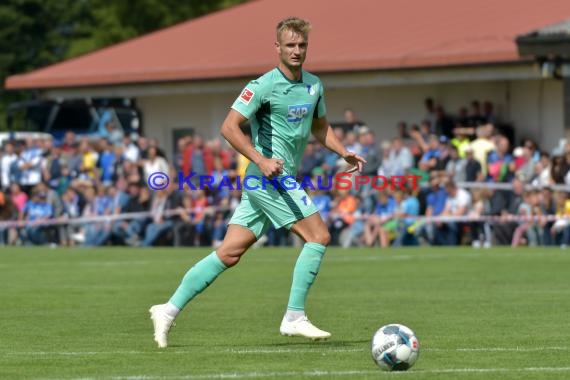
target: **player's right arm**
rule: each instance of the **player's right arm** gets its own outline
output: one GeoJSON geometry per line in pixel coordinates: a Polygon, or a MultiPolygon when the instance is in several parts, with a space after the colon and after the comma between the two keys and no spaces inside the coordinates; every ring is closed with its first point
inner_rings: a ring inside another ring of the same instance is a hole
{"type": "Polygon", "coordinates": [[[239,112],[233,109],[231,109],[221,127],[221,135],[229,142],[232,147],[258,166],[263,175],[270,178],[283,173],[283,161],[278,159],[270,158],[265,157],[255,149],[251,141],[243,132],[239,126],[248,120],[239,112]]]}

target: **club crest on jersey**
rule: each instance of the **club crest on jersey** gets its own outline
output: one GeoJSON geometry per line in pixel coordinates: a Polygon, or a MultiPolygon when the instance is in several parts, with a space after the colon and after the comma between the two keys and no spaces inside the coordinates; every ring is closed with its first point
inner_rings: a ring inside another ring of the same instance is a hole
{"type": "Polygon", "coordinates": [[[239,97],[240,101],[246,105],[248,105],[253,97],[254,97],[254,92],[249,89],[246,87],[243,91],[239,97]]]}
{"type": "Polygon", "coordinates": [[[288,108],[288,112],[287,121],[290,122],[298,122],[302,120],[309,112],[312,106],[313,105],[309,103],[307,104],[293,105],[289,105],[288,108]]]}
{"type": "Polygon", "coordinates": [[[318,84],[314,84],[316,85],[307,85],[307,89],[309,94],[313,96],[317,93],[318,88],[318,84]]]}

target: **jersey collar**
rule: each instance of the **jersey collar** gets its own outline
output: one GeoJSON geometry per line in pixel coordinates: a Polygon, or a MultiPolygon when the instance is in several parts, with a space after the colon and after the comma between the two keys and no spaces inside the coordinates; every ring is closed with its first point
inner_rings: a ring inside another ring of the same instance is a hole
{"type": "Polygon", "coordinates": [[[283,77],[289,82],[293,84],[296,84],[303,83],[303,70],[301,70],[301,76],[299,80],[297,81],[290,80],[280,69],[281,68],[277,67],[276,68],[283,77]]]}

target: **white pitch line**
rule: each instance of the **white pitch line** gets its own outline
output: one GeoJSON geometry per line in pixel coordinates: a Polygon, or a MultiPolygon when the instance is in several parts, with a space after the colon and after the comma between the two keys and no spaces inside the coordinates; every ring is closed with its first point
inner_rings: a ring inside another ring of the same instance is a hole
{"type": "Polygon", "coordinates": [[[247,354],[251,353],[253,354],[260,353],[264,354],[281,353],[317,353],[340,352],[363,352],[365,349],[343,348],[322,348],[306,349],[284,348],[280,348],[276,349],[229,349],[224,352],[227,352],[239,354],[247,354]]]}
{"type": "Polygon", "coordinates": [[[552,351],[565,351],[570,350],[570,347],[553,346],[551,347],[527,347],[529,348],[521,347],[484,347],[462,348],[452,348],[448,349],[442,348],[424,348],[423,351],[442,352],[450,352],[454,351],[461,352],[529,352],[552,351]]]}
{"type": "MultiPolygon", "coordinates": [[[[199,350],[200,353],[210,353],[214,354],[222,352],[234,354],[271,354],[294,353],[322,353],[320,354],[333,353],[366,352],[368,348],[338,348],[317,347],[313,348],[233,348],[217,350],[199,350]]],[[[437,348],[423,347],[420,351],[429,352],[530,352],[553,351],[569,351],[570,347],[558,346],[552,346],[548,347],[543,346],[539,347],[478,347],[456,348],[437,348]]],[[[127,351],[118,351],[38,351],[8,352],[0,353],[0,355],[13,356],[84,356],[107,355],[129,355],[154,354],[159,351],[137,351],[133,350],[127,351]]],[[[196,352],[195,350],[182,350],[172,349],[165,351],[160,351],[161,354],[190,354],[196,352]]]]}
{"type": "MultiPolygon", "coordinates": [[[[202,374],[178,376],[163,376],[141,375],[119,376],[106,377],[103,379],[116,380],[156,380],[160,379],[175,380],[225,379],[259,378],[272,377],[293,377],[297,376],[312,377],[330,377],[379,374],[381,370],[376,370],[363,370],[341,371],[320,370],[306,371],[260,372],[240,372],[220,373],[202,374]]],[[[570,367],[528,367],[524,368],[456,368],[425,370],[420,369],[394,373],[401,376],[415,376],[419,374],[439,374],[462,373],[509,373],[532,372],[570,372],[570,367]]],[[[77,378],[73,380],[95,380],[95,378],[77,378]]]]}
{"type": "MultiPolygon", "coordinates": [[[[272,354],[295,353],[316,353],[321,354],[332,353],[355,352],[364,352],[364,349],[348,348],[322,348],[316,347],[311,349],[303,348],[295,349],[297,348],[262,348],[242,349],[236,348],[217,350],[199,350],[200,353],[210,353],[215,354],[220,352],[238,354],[272,354]]],[[[127,355],[154,354],[159,351],[80,351],[76,352],[72,351],[51,352],[47,351],[28,351],[26,352],[10,352],[0,353],[0,355],[13,356],[83,356],[106,355],[127,355]]],[[[190,350],[178,350],[175,349],[166,351],[160,351],[160,353],[177,354],[190,354],[198,351],[190,350]]]]}

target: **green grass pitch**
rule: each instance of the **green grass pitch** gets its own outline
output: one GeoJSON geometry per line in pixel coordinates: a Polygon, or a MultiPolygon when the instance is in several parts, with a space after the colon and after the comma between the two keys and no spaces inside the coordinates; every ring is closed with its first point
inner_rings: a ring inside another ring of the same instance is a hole
{"type": "Polygon", "coordinates": [[[332,340],[317,343],[278,335],[278,328],[286,305],[292,269],[299,250],[291,248],[266,248],[249,252],[238,266],[226,272],[182,313],[170,335],[170,348],[159,350],[152,339],[152,325],[147,312],[150,305],[166,301],[187,269],[210,251],[205,249],[59,249],[3,248],[0,253],[0,379],[230,379],[263,378],[382,379],[570,379],[570,252],[558,249],[509,249],[423,248],[394,250],[366,249],[329,249],[308,300],[308,316],[319,326],[333,333],[332,340]],[[384,373],[377,368],[370,357],[370,338],[378,327],[390,323],[402,323],[413,329],[419,338],[421,350],[419,360],[410,371],[403,373],[384,373]]]}

